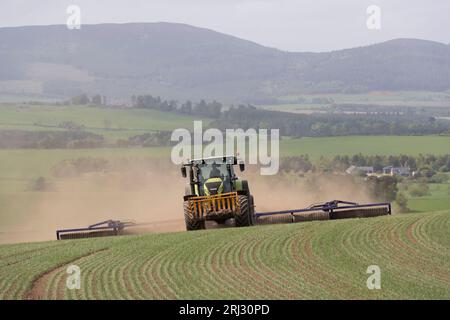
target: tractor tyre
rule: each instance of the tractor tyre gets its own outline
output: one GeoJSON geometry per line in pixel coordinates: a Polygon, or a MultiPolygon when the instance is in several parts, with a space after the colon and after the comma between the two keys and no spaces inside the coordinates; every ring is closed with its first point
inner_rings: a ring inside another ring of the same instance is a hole
{"type": "Polygon", "coordinates": [[[189,205],[189,201],[184,201],[183,207],[184,209],[184,215],[186,227],[186,230],[189,231],[200,230],[205,229],[205,221],[203,220],[198,220],[194,218],[190,211],[189,205]]]}
{"type": "Polygon", "coordinates": [[[238,198],[239,205],[240,209],[235,215],[235,226],[238,227],[242,227],[251,226],[252,224],[252,217],[250,205],[249,201],[249,197],[243,195],[239,195],[238,198]]]}
{"type": "Polygon", "coordinates": [[[249,198],[249,206],[251,218],[251,225],[256,225],[255,207],[254,203],[254,199],[253,195],[250,195],[249,198]]]}

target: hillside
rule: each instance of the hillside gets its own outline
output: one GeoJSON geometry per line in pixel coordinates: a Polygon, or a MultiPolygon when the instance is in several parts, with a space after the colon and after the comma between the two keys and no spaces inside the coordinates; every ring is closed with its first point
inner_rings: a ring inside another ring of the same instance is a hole
{"type": "Polygon", "coordinates": [[[133,236],[0,246],[0,299],[28,298],[37,299],[252,299],[450,299],[450,233],[450,212],[435,213],[413,214],[376,218],[304,223],[272,226],[133,236]],[[81,267],[81,290],[66,290],[66,269],[71,263],[81,267]],[[366,283],[369,276],[366,272],[369,265],[378,265],[381,270],[381,290],[368,290],[366,283]]]}
{"type": "Polygon", "coordinates": [[[93,94],[98,92],[113,97],[128,97],[133,94],[148,93],[181,99],[189,98],[196,99],[204,98],[226,100],[259,100],[282,95],[299,93],[364,92],[372,90],[427,90],[436,91],[450,89],[450,46],[429,41],[409,39],[398,39],[370,46],[323,53],[289,53],[261,46],[255,43],[209,30],[180,24],[164,23],[133,23],[120,24],[83,25],[82,30],[69,30],[64,26],[43,26],[0,28],[0,93],[70,96],[82,92],[93,94]]]}

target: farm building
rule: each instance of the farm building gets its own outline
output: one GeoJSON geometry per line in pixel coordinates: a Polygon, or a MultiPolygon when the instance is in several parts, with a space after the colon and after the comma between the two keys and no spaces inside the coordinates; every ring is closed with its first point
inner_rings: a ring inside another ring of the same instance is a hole
{"type": "Polygon", "coordinates": [[[347,174],[356,174],[363,173],[367,175],[372,175],[374,172],[374,168],[369,166],[357,166],[351,165],[346,171],[347,174]]]}
{"type": "Polygon", "coordinates": [[[388,166],[383,168],[383,174],[388,175],[394,176],[395,175],[405,176],[409,176],[411,171],[409,167],[398,167],[388,166]]]}

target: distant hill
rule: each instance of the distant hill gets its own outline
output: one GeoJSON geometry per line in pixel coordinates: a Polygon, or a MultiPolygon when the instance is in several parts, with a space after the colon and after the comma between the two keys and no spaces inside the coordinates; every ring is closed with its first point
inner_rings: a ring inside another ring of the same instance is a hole
{"type": "Polygon", "coordinates": [[[118,24],[83,25],[81,30],[69,30],[64,26],[41,26],[0,28],[0,93],[26,93],[69,96],[83,92],[91,94],[100,93],[108,96],[123,97],[145,93],[180,99],[214,98],[224,100],[252,100],[268,98],[286,94],[343,92],[350,93],[378,90],[429,90],[438,91],[450,89],[450,46],[430,41],[407,39],[399,39],[369,46],[324,53],[291,53],[265,47],[252,42],[209,30],[181,24],[165,23],[132,23],[118,24]]]}

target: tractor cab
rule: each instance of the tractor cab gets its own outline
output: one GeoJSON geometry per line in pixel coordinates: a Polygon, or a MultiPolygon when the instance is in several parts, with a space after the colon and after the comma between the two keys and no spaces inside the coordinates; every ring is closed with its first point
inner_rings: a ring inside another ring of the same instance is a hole
{"type": "Polygon", "coordinates": [[[214,195],[233,191],[233,183],[232,183],[234,176],[233,168],[228,164],[223,163],[219,163],[215,162],[210,163],[200,164],[194,168],[194,172],[197,178],[199,190],[198,191],[198,195],[214,195]]]}
{"type": "MultiPolygon", "coordinates": [[[[227,156],[223,157],[216,157],[190,160],[190,161],[182,166],[182,175],[186,177],[187,176],[187,172],[186,168],[189,168],[189,173],[190,187],[188,191],[193,195],[200,196],[207,196],[214,195],[236,191],[235,183],[238,179],[235,174],[233,166],[238,164],[238,160],[235,156],[227,156]]],[[[239,164],[241,171],[245,168],[243,163],[239,164]]]]}

